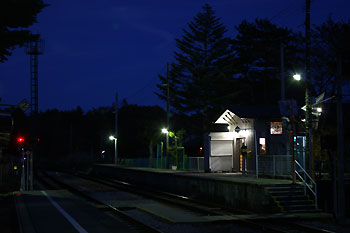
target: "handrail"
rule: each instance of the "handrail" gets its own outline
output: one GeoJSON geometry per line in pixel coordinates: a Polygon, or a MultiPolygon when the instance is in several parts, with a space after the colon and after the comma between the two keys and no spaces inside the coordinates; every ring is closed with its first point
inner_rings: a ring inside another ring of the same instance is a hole
{"type": "MultiPolygon", "coordinates": [[[[299,163],[296,159],[295,161],[295,165],[296,164],[300,167],[302,171],[309,179],[314,186],[314,188],[315,190],[312,189],[311,185],[308,184],[299,173],[295,168],[295,173],[302,181],[304,185],[305,188],[306,186],[309,189],[314,196],[315,198],[315,205],[317,209],[317,185],[316,183],[306,171],[299,163]]],[[[306,193],[306,191],[304,187],[304,193],[306,193]]]]}

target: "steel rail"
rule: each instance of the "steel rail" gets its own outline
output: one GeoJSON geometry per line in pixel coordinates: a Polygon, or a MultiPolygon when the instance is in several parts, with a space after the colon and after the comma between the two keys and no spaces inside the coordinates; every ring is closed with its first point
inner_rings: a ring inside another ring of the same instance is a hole
{"type": "Polygon", "coordinates": [[[155,233],[163,233],[163,232],[148,225],[142,222],[137,220],[126,214],[120,209],[111,205],[102,202],[82,192],[76,188],[73,187],[65,183],[58,180],[44,172],[47,176],[49,178],[63,187],[75,194],[85,198],[86,199],[96,204],[107,207],[107,209],[111,210],[116,214],[125,220],[126,220],[135,224],[144,232],[155,233]]]}

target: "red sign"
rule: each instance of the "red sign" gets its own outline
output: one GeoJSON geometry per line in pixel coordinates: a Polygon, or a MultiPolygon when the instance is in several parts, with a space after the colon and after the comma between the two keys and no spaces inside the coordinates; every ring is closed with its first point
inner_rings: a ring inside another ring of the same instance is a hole
{"type": "Polygon", "coordinates": [[[270,133],[273,134],[282,134],[282,122],[271,122],[270,133]]]}

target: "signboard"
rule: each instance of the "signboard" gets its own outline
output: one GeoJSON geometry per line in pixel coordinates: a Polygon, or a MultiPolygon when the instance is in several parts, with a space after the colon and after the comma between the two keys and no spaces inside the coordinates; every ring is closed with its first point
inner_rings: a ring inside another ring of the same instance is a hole
{"type": "Polygon", "coordinates": [[[271,122],[270,131],[271,134],[282,134],[282,122],[271,122]]]}

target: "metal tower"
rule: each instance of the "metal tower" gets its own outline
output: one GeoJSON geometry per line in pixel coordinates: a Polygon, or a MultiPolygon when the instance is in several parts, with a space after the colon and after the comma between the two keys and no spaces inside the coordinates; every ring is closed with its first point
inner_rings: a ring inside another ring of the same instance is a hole
{"type": "Polygon", "coordinates": [[[32,40],[27,44],[26,51],[27,54],[30,55],[30,73],[31,79],[30,77],[31,95],[30,101],[31,107],[31,115],[34,115],[38,113],[38,55],[42,54],[44,49],[44,41],[41,39],[39,34],[34,34],[33,37],[37,37],[38,38],[32,40]]]}

